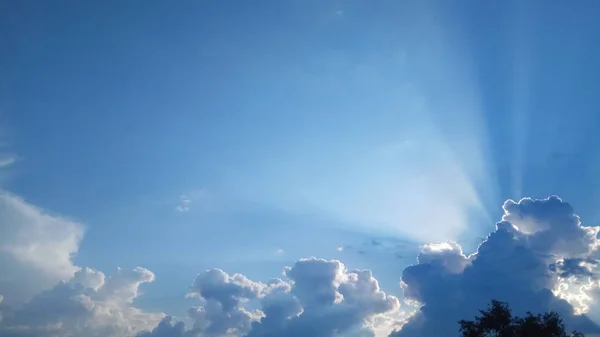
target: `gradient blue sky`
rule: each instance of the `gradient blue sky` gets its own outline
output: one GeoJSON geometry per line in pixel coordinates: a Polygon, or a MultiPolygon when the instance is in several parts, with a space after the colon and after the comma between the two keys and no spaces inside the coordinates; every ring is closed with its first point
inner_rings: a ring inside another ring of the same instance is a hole
{"type": "Polygon", "coordinates": [[[589,225],[600,222],[600,135],[600,2],[587,0],[570,3],[559,1],[272,1],[0,1],[0,95],[2,188],[41,208],[84,222],[87,231],[74,261],[103,270],[141,265],[155,272],[158,280],[144,288],[147,296],[139,299],[140,307],[180,314],[189,306],[181,300],[196,271],[216,267],[260,279],[280,274],[281,267],[305,256],[342,258],[349,267],[370,268],[388,293],[401,295],[398,280],[404,267],[413,262],[421,243],[456,239],[470,253],[501,217],[503,200],[557,194],[575,206],[577,212],[589,225]],[[359,246],[373,239],[410,241],[403,260],[379,250],[363,254],[335,248],[346,245],[359,246]]]}

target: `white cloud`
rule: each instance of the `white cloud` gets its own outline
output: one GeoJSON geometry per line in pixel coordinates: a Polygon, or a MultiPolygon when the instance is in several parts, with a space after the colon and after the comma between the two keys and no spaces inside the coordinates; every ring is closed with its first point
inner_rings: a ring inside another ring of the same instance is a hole
{"type": "MultiPolygon", "coordinates": [[[[401,283],[406,301],[418,305],[401,307],[398,299],[385,293],[369,270],[348,270],[341,261],[312,258],[303,259],[284,269],[284,278],[266,282],[254,281],[241,274],[230,275],[219,269],[211,269],[198,274],[189,289],[188,296],[201,302],[187,311],[192,324],[188,327],[161,313],[147,313],[134,305],[141,285],[153,281],[156,276],[148,270],[140,267],[130,270],[120,269],[110,277],[97,270],[78,267],[71,262],[83,235],[83,226],[77,222],[51,215],[13,195],[2,193],[0,197],[0,228],[5,235],[0,238],[0,265],[4,273],[0,276],[0,336],[99,337],[173,337],[242,336],[251,337],[302,336],[331,337],[336,335],[353,336],[426,336],[456,333],[456,320],[471,318],[492,299],[509,302],[515,313],[557,311],[564,318],[568,328],[576,328],[584,332],[600,332],[600,328],[584,314],[597,305],[594,301],[600,292],[598,269],[600,261],[599,227],[584,227],[570,205],[555,197],[542,200],[523,199],[519,202],[507,201],[504,205],[504,215],[494,231],[482,242],[475,254],[466,257],[459,245],[453,241],[423,245],[417,263],[403,270],[401,283]]],[[[381,246],[381,241],[373,241],[370,245],[381,246]]]]}
{"type": "Polygon", "coordinates": [[[0,192],[0,246],[0,262],[3,272],[0,282],[0,293],[4,294],[5,301],[10,304],[21,303],[27,300],[37,293],[51,287],[60,281],[70,279],[79,268],[72,263],[72,257],[78,250],[79,245],[84,233],[84,228],[80,223],[64,218],[51,215],[15,196],[4,192],[0,192]]]}
{"type": "MultiPolygon", "coordinates": [[[[388,295],[380,289],[378,283],[369,270],[348,271],[341,261],[311,258],[298,260],[292,267],[286,268],[285,275],[290,279],[289,283],[281,284],[262,301],[265,316],[259,323],[255,323],[248,337],[271,336],[331,336],[335,334],[348,335],[374,335],[373,324],[376,320],[398,312],[400,305],[396,297],[388,295]]],[[[385,336],[388,332],[379,331],[380,335],[385,336]]]]}
{"type": "Polygon", "coordinates": [[[187,331],[181,323],[173,323],[170,318],[164,320],[152,331],[139,334],[140,337],[161,336],[167,337],[200,335],[207,336],[239,336],[256,337],[279,336],[331,336],[338,334],[353,336],[386,336],[395,326],[392,322],[393,317],[400,317],[398,298],[381,292],[377,281],[368,270],[348,271],[340,261],[311,258],[298,261],[291,267],[285,268],[285,275],[290,281],[275,279],[265,283],[253,281],[240,274],[229,275],[220,269],[208,270],[198,275],[190,290],[190,295],[204,301],[204,305],[191,308],[188,313],[194,321],[193,326],[187,331]],[[248,310],[243,306],[256,301],[260,302],[260,309],[248,310]]]}
{"type": "Polygon", "coordinates": [[[154,280],[154,274],[142,267],[131,270],[120,270],[114,275],[107,277],[100,271],[76,266],[72,259],[77,252],[84,233],[84,227],[80,223],[58,216],[52,215],[18,197],[5,192],[0,192],[0,293],[3,298],[0,308],[2,319],[1,336],[28,336],[113,337],[130,336],[142,329],[148,329],[156,325],[164,315],[147,313],[133,306],[133,301],[139,294],[140,285],[154,280]]]}
{"type": "Polygon", "coordinates": [[[146,313],[131,305],[133,300],[137,297],[140,285],[153,280],[154,276],[150,271],[139,267],[128,271],[120,270],[114,275],[107,278],[101,272],[86,268],[78,271],[73,279],[68,282],[61,282],[52,289],[41,292],[23,306],[15,310],[0,330],[4,334],[19,336],[29,334],[56,337],[62,336],[87,337],[131,336],[142,330],[150,329],[158,323],[165,315],[146,313]]]}
{"type": "Polygon", "coordinates": [[[575,328],[585,332],[600,332],[600,328],[585,315],[574,315],[586,313],[600,289],[597,273],[599,249],[597,235],[600,228],[582,226],[570,205],[555,197],[542,200],[524,199],[518,202],[508,201],[503,205],[505,213],[495,230],[482,243],[475,254],[466,257],[459,244],[452,242],[432,243],[423,246],[416,265],[410,266],[404,270],[401,283],[407,303],[413,305],[400,310],[399,300],[382,292],[370,271],[348,271],[340,261],[311,258],[298,261],[283,272],[288,281],[274,280],[268,283],[256,282],[238,274],[231,276],[220,270],[211,270],[199,275],[190,292],[205,300],[204,305],[191,309],[190,314],[196,323],[188,331],[182,325],[166,320],[145,336],[183,336],[204,335],[227,336],[233,331],[236,336],[258,337],[287,336],[388,336],[427,336],[457,333],[457,320],[472,318],[493,299],[509,302],[515,313],[557,311],[564,318],[568,328],[575,328]],[[260,310],[247,310],[244,305],[260,302],[260,310]]]}
{"type": "Polygon", "coordinates": [[[418,258],[419,263],[426,264],[438,264],[444,267],[448,271],[452,273],[461,273],[471,262],[471,257],[465,256],[459,244],[452,242],[443,242],[445,243],[430,244],[424,245],[418,258]]]}
{"type": "Polygon", "coordinates": [[[252,322],[258,320],[261,316],[260,311],[248,311],[241,306],[244,302],[262,297],[267,286],[260,282],[252,281],[240,274],[229,275],[220,269],[212,269],[199,274],[196,278],[189,292],[189,296],[198,298],[206,301],[203,306],[194,307],[187,311],[194,322],[194,330],[213,335],[223,335],[233,332],[240,334],[244,334],[250,331],[252,322]]]}

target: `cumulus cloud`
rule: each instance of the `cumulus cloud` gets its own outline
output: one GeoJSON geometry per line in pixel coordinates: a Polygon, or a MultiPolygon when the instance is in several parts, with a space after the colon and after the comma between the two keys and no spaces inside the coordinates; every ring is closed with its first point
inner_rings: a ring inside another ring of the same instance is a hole
{"type": "Polygon", "coordinates": [[[187,312],[194,321],[194,329],[210,335],[223,335],[230,333],[244,334],[250,330],[252,321],[259,319],[261,315],[261,311],[249,311],[242,307],[242,303],[261,297],[266,287],[264,283],[252,281],[240,274],[229,275],[220,269],[211,269],[198,275],[190,289],[188,296],[205,300],[205,305],[191,308],[187,312]]]}
{"type": "MultiPolygon", "coordinates": [[[[312,258],[302,259],[284,269],[282,277],[265,282],[252,280],[241,274],[229,274],[220,269],[209,269],[197,275],[188,290],[188,296],[200,302],[187,310],[188,325],[159,313],[145,312],[133,305],[142,284],[154,281],[154,274],[145,268],[119,269],[110,277],[95,269],[78,267],[72,261],[83,235],[83,226],[77,222],[48,214],[17,197],[5,193],[0,195],[0,228],[5,235],[0,238],[0,261],[3,271],[0,280],[0,335],[5,336],[173,337],[240,336],[251,337],[306,336],[327,337],[340,336],[425,336],[458,334],[457,320],[472,318],[493,299],[508,302],[516,314],[554,310],[564,318],[567,326],[585,332],[599,333],[600,329],[584,314],[597,305],[594,301],[600,293],[600,244],[597,238],[600,227],[583,226],[571,206],[554,196],[543,200],[522,199],[518,202],[510,200],[503,204],[504,215],[492,233],[484,239],[474,254],[467,256],[456,242],[431,243],[422,246],[416,263],[403,271],[401,285],[408,305],[401,308],[399,300],[380,289],[378,282],[369,270],[348,270],[341,261],[312,258]]],[[[388,243],[384,240],[370,240],[367,246],[372,250],[394,252],[404,245],[388,243]]]]}
{"type": "Polygon", "coordinates": [[[84,233],[84,227],[80,223],[58,216],[52,215],[14,195],[0,192],[0,299],[0,318],[0,335],[9,337],[14,336],[61,336],[80,337],[87,336],[110,337],[131,336],[139,331],[149,329],[157,324],[164,315],[144,312],[133,305],[134,299],[138,297],[141,284],[154,281],[154,274],[142,267],[131,270],[118,270],[114,275],[107,277],[101,272],[90,268],[82,268],[74,264],[72,258],[77,252],[84,233]]]}
{"type": "Polygon", "coordinates": [[[402,285],[406,298],[422,305],[419,310],[402,329],[391,335],[396,336],[428,336],[452,333],[457,333],[456,320],[461,319],[470,319],[492,299],[508,302],[518,315],[526,311],[539,312],[554,310],[563,316],[567,325],[585,332],[599,332],[598,327],[584,315],[573,315],[586,311],[580,300],[585,296],[578,297],[568,293],[568,285],[578,281],[584,283],[588,288],[578,287],[577,292],[593,291],[597,262],[598,243],[597,236],[599,228],[582,226],[579,217],[575,215],[572,207],[557,197],[551,197],[543,200],[522,199],[519,203],[509,200],[503,205],[504,215],[501,221],[472,256],[465,256],[457,244],[451,243],[425,246],[418,258],[418,264],[405,268],[402,277],[402,285]]]}
{"type": "Polygon", "coordinates": [[[368,270],[348,271],[341,261],[310,258],[297,261],[292,267],[285,268],[284,275],[288,280],[274,279],[266,283],[253,281],[240,274],[229,275],[220,269],[208,270],[198,275],[190,289],[190,296],[204,300],[204,305],[191,308],[188,312],[194,323],[190,329],[186,329],[183,323],[175,323],[170,319],[165,319],[152,330],[138,334],[138,337],[163,336],[245,336],[249,337],[292,336],[332,336],[340,334],[362,336],[373,336],[377,330],[382,337],[391,331],[393,323],[386,315],[399,312],[399,301],[396,297],[388,295],[380,289],[377,281],[368,270]],[[244,304],[261,308],[250,311],[244,308],[244,304]],[[389,323],[388,330],[382,330],[382,326],[389,323]]]}
{"type": "Polygon", "coordinates": [[[26,301],[36,294],[51,287],[60,281],[70,279],[79,268],[72,263],[72,256],[77,252],[84,233],[83,225],[68,219],[51,215],[16,196],[0,191],[0,266],[2,266],[2,276],[0,280],[0,293],[4,295],[4,300],[9,304],[18,304],[26,301]]]}
{"type": "Polygon", "coordinates": [[[397,311],[400,305],[397,298],[387,294],[380,289],[377,281],[368,270],[348,271],[342,262],[335,260],[328,261],[314,258],[298,260],[292,267],[285,268],[285,276],[289,278],[289,291],[284,287],[279,286],[279,290],[263,300],[263,305],[266,315],[261,321],[253,324],[253,328],[247,337],[286,336],[332,336],[340,334],[374,335],[370,327],[377,316],[397,311]]]}
{"type": "Polygon", "coordinates": [[[446,242],[442,243],[433,243],[424,245],[418,259],[419,263],[423,264],[438,265],[442,267],[447,271],[451,273],[460,273],[471,263],[471,257],[466,257],[463,252],[461,247],[457,243],[451,242],[446,242]]]}
{"type": "MultiPolygon", "coordinates": [[[[422,336],[458,334],[457,320],[472,318],[493,299],[508,302],[516,313],[556,311],[564,318],[568,327],[587,332],[599,332],[600,328],[585,315],[600,290],[598,271],[600,251],[597,236],[600,228],[583,226],[571,206],[556,196],[541,200],[523,199],[518,202],[510,200],[503,205],[504,215],[492,233],[485,238],[474,254],[467,256],[455,242],[432,243],[423,245],[416,264],[406,268],[402,274],[401,284],[407,304],[414,304],[415,311],[411,313],[409,307],[401,311],[398,299],[383,292],[370,271],[348,271],[342,262],[336,260],[302,259],[284,270],[284,280],[276,280],[266,283],[252,281],[242,275],[230,275],[218,269],[207,271],[196,278],[190,293],[204,300],[204,305],[190,309],[190,314],[195,323],[191,329],[185,329],[181,324],[165,320],[148,334],[171,331],[177,331],[173,336],[190,335],[207,335],[209,329],[215,336],[238,335],[250,337],[292,336],[387,336],[422,336]],[[245,304],[257,309],[251,312],[245,309],[245,304]]],[[[378,248],[383,245],[379,240],[370,244],[378,248]]]]}
{"type": "Polygon", "coordinates": [[[51,289],[42,292],[24,305],[15,310],[7,317],[0,331],[3,336],[95,336],[99,337],[112,336],[130,336],[141,330],[145,330],[155,326],[165,315],[145,313],[139,309],[132,306],[133,300],[137,297],[140,285],[153,280],[154,276],[151,272],[139,267],[132,270],[118,270],[116,274],[106,278],[103,273],[87,268],[81,270],[69,281],[60,283],[51,289]]]}
{"type": "Polygon", "coordinates": [[[137,337],[199,337],[201,332],[194,330],[186,330],[186,327],[184,323],[175,321],[171,316],[166,316],[168,317],[163,318],[157,326],[150,331],[145,331],[138,334],[137,337]]]}

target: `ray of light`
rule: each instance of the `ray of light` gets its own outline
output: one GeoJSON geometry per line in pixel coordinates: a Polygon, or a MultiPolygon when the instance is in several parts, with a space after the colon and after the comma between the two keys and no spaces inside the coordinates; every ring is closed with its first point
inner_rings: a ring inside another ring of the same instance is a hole
{"type": "MultiPolygon", "coordinates": [[[[310,131],[299,131],[299,137],[289,144],[280,143],[280,152],[270,154],[269,160],[258,164],[261,175],[249,178],[240,171],[232,189],[246,191],[246,197],[265,200],[282,208],[315,212],[375,233],[409,237],[421,241],[456,240],[474,221],[491,226],[493,222],[487,210],[487,204],[498,205],[496,185],[490,173],[489,147],[479,91],[475,81],[470,56],[459,31],[453,31],[440,23],[431,8],[421,7],[410,12],[412,19],[404,29],[411,34],[403,38],[395,56],[401,54],[403,58],[386,58],[376,55],[358,60],[342,52],[336,51],[337,61],[333,67],[331,58],[324,58],[328,66],[303,82],[321,89],[318,103],[305,101],[303,107],[307,109],[303,118],[328,126],[324,134],[320,134],[318,126],[310,125],[310,131]],[[349,92],[364,92],[366,97],[352,97],[349,92]]],[[[311,72],[308,68],[303,74],[307,77],[311,72]]]]}

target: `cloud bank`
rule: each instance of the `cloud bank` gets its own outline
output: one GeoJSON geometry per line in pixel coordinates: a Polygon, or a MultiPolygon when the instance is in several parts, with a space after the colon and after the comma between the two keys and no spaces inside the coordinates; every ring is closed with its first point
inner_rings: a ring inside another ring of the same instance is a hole
{"type": "Polygon", "coordinates": [[[597,237],[600,227],[583,226],[571,206],[556,196],[541,200],[523,199],[518,202],[509,200],[503,205],[504,215],[494,230],[480,245],[475,253],[467,256],[459,244],[452,242],[430,243],[422,246],[417,262],[403,270],[400,285],[405,296],[402,301],[380,289],[378,281],[369,270],[350,270],[341,261],[312,258],[301,259],[285,269],[280,277],[266,281],[252,280],[241,274],[230,274],[220,269],[206,270],[195,276],[187,295],[198,303],[187,310],[186,323],[165,314],[145,312],[134,304],[143,284],[155,280],[152,271],[139,267],[129,270],[120,269],[110,276],[91,268],[75,266],[72,261],[84,232],[79,223],[49,214],[12,195],[2,194],[0,198],[0,226],[4,235],[0,240],[2,270],[0,286],[0,335],[12,337],[23,336],[172,337],[239,336],[253,337],[300,336],[332,337],[337,336],[411,336],[458,335],[457,320],[471,318],[492,299],[508,302],[517,314],[553,310],[560,313],[568,327],[589,333],[599,333],[600,329],[586,314],[595,310],[597,295],[600,291],[598,272],[600,245],[597,237]]]}

